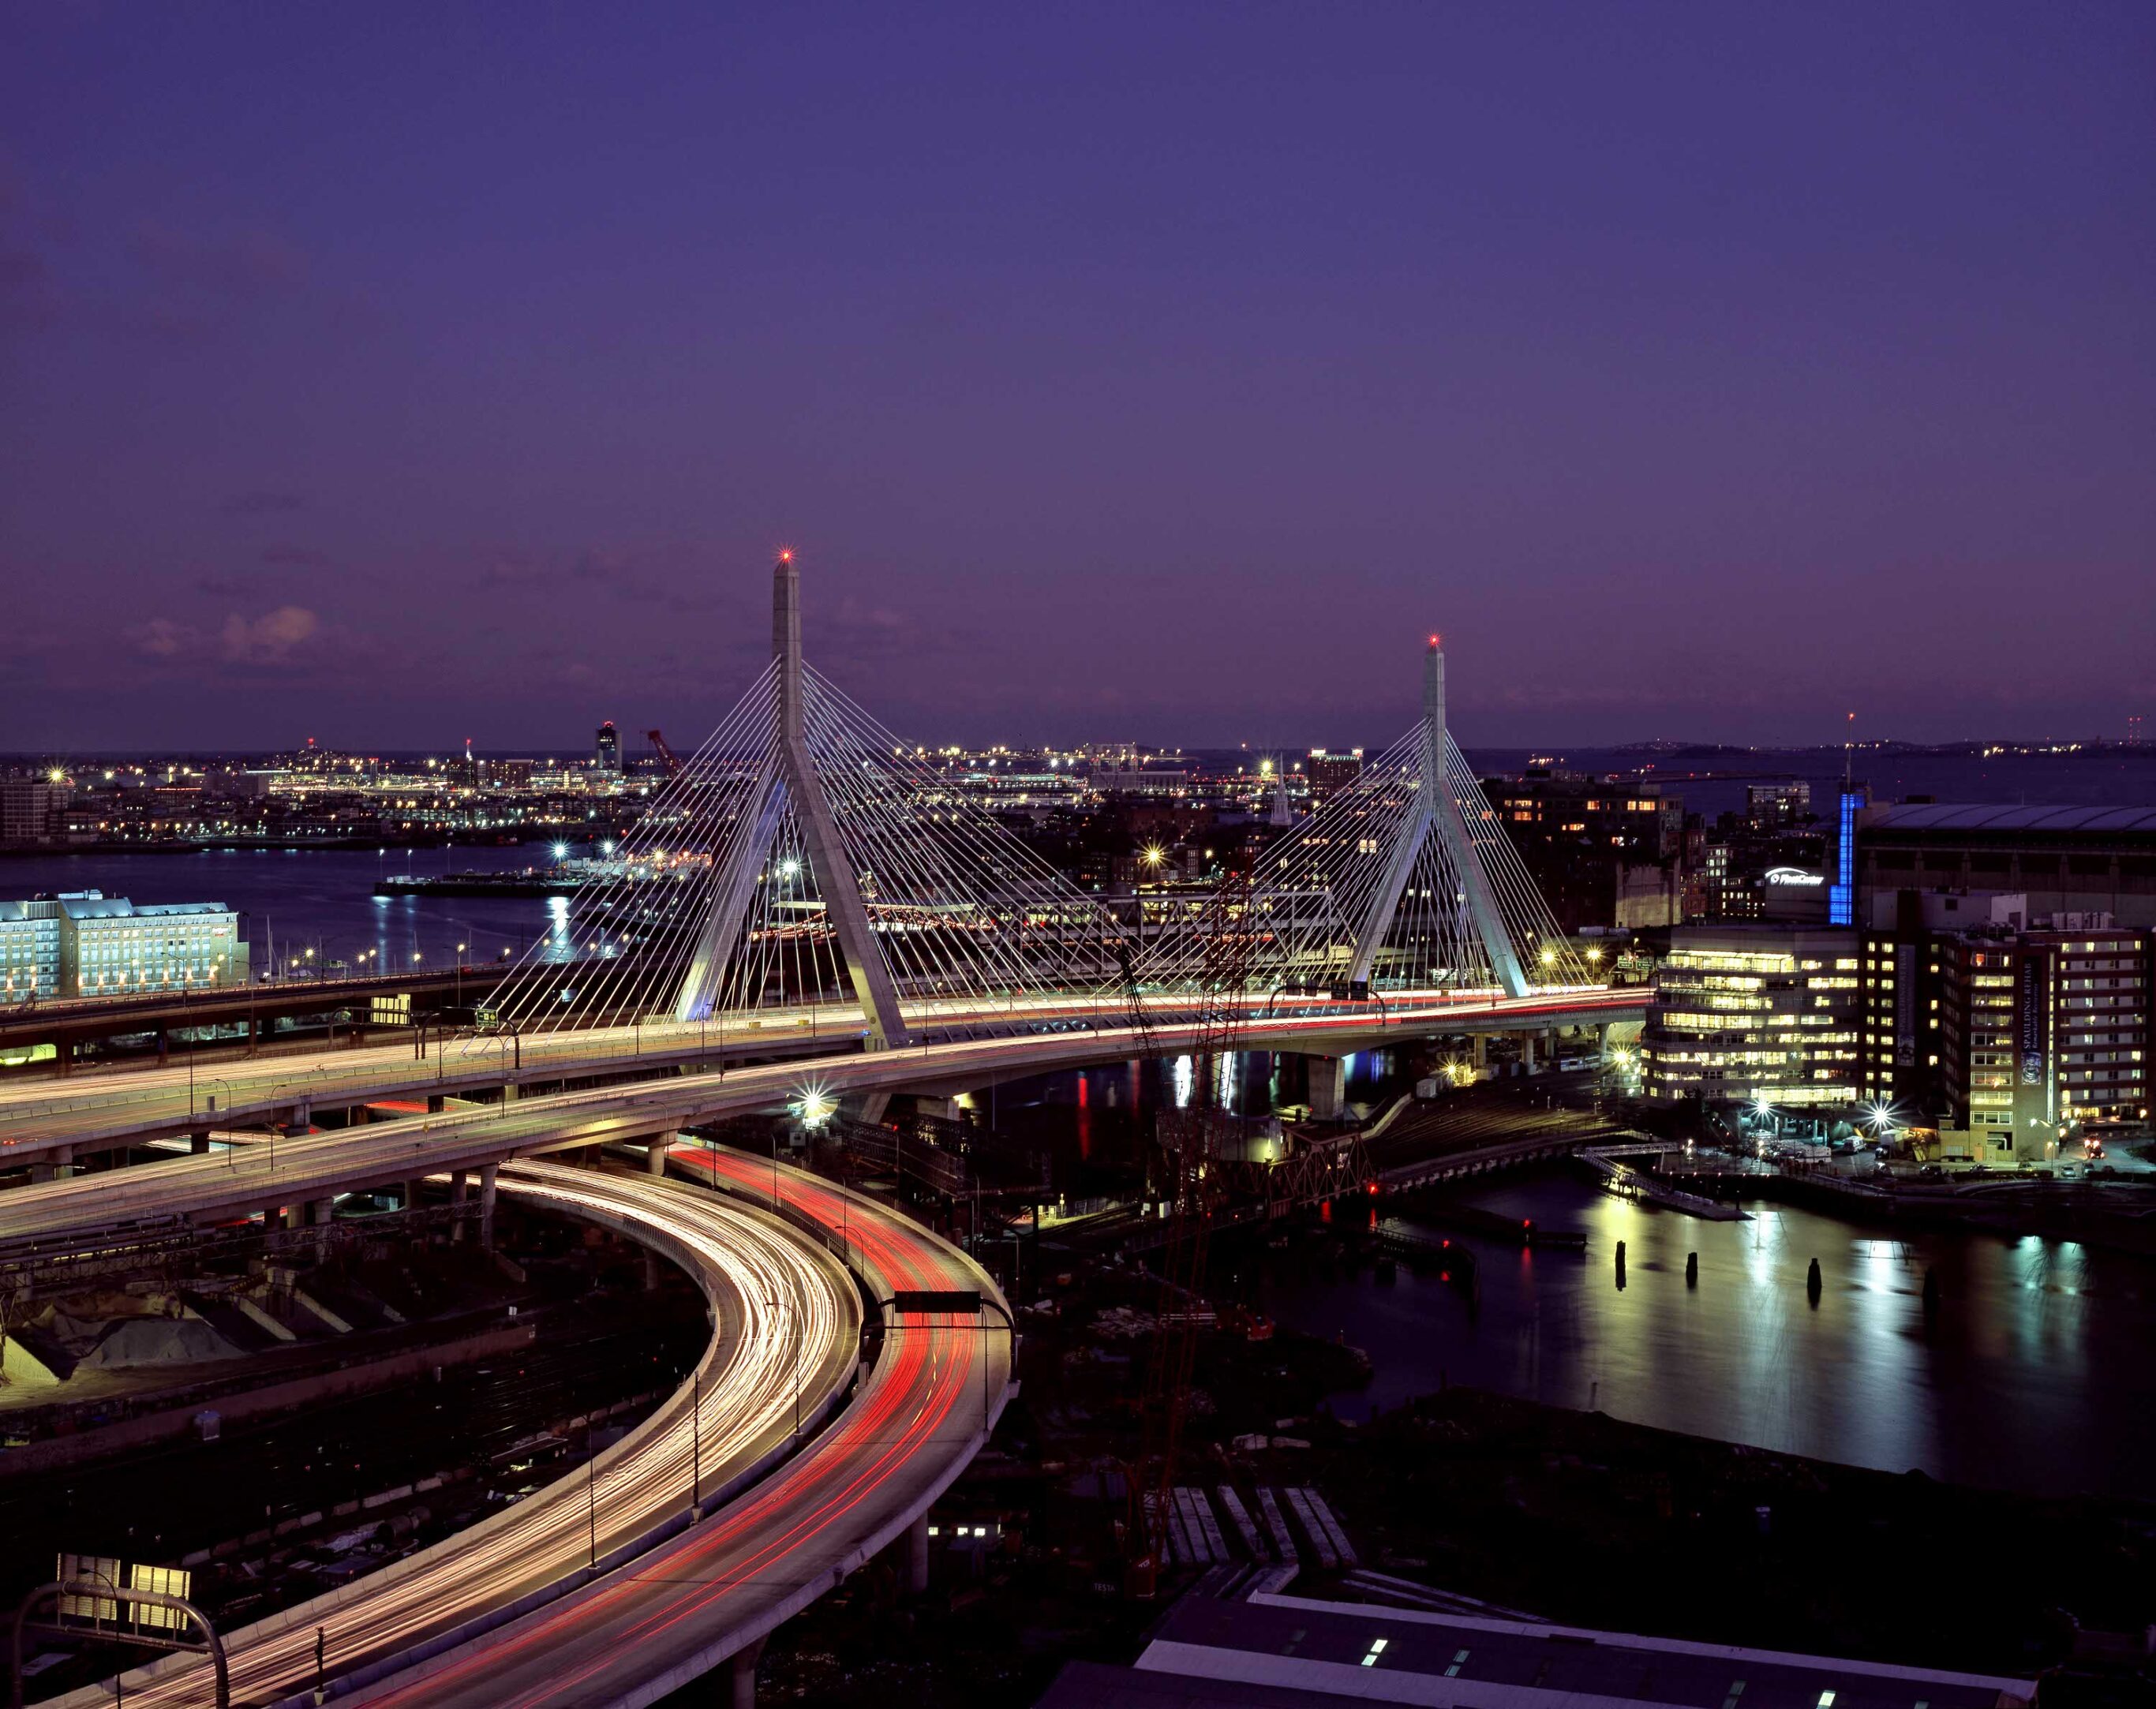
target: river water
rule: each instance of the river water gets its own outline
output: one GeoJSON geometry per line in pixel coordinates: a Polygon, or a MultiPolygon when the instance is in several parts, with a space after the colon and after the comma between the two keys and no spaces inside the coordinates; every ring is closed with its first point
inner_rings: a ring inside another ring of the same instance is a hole
{"type": "Polygon", "coordinates": [[[1749,1222],[1710,1222],[1620,1199],[1561,1171],[1509,1179],[1462,1196],[1466,1203],[1588,1233],[1586,1255],[1512,1250],[1470,1237],[1481,1260],[1476,1295],[1403,1267],[1393,1283],[1268,1252],[1255,1280],[1256,1297],[1281,1323],[1363,1347],[1375,1366],[1368,1394],[1342,1399],[1346,1417],[1456,1381],[1679,1431],[1888,1470],[2027,1491],[2156,1496],[2156,1265],[2066,1243],[1953,1233],[1870,1230],[1804,1210],[1755,1203],[1749,1222]],[[1920,1296],[1927,1266],[1938,1273],[1942,1305],[1928,1326],[1920,1296]],[[1805,1283],[1814,1258],[1823,1279],[1815,1306],[1805,1283]],[[1697,1286],[1686,1283],[1686,1255],[1699,1258],[1697,1286]],[[1614,1260],[1620,1239],[1628,1250],[1621,1287],[1614,1260]]]}
{"type": "MultiPolygon", "coordinates": [[[[438,966],[454,960],[460,942],[468,963],[500,961],[506,948],[516,957],[559,926],[562,910],[544,898],[373,896],[374,884],[385,875],[518,869],[552,860],[552,844],[533,844],[518,847],[383,848],[378,850],[258,849],[14,856],[0,860],[0,901],[94,888],[141,903],[221,902],[243,914],[242,938],[252,946],[254,967],[268,971],[273,940],[280,963],[313,948],[316,962],[356,961],[367,949],[385,968],[409,965],[415,956],[438,966]]],[[[594,852],[578,844],[567,846],[572,855],[594,852]]]]}

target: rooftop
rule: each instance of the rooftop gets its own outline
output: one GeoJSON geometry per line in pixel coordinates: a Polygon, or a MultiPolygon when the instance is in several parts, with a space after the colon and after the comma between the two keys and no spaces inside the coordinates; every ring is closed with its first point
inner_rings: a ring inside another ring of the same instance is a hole
{"type": "Polygon", "coordinates": [[[1864,823],[1866,829],[1898,831],[2030,831],[2059,833],[2156,834],[2156,807],[1917,803],[1876,806],[1868,812],[1864,823]]]}
{"type": "Polygon", "coordinates": [[[1074,1664],[1043,1701],[1044,1709],[1086,1702],[1149,1709],[1230,1702],[1316,1709],[1327,1701],[1391,1702],[1494,1709],[1725,1709],[1741,1702],[1742,1709],[1989,1709],[2034,1698],[2030,1681],[1282,1595],[1256,1594],[1242,1601],[1187,1595],[1170,1613],[1131,1672],[1074,1664]]]}

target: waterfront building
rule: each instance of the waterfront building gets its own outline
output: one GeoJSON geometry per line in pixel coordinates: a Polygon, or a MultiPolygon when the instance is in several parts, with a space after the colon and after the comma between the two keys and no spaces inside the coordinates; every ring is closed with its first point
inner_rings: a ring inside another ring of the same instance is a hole
{"type": "Polygon", "coordinates": [[[239,916],[221,902],[141,906],[92,890],[0,904],[0,1000],[16,1004],[39,999],[182,989],[247,982],[249,947],[239,938],[239,916]]]}
{"type": "Polygon", "coordinates": [[[1854,1102],[1859,1085],[1861,999],[1860,942],[1856,932],[1807,925],[1759,924],[1676,928],[1667,956],[1657,969],[1640,1046],[1645,1089],[1650,1097],[1830,1109],[1854,1102]]]}
{"type": "Polygon", "coordinates": [[[0,1006],[23,1003],[59,996],[60,987],[60,926],[57,905],[50,902],[0,902],[0,1006]]]}
{"type": "Polygon", "coordinates": [[[55,829],[55,820],[66,799],[66,790],[52,778],[40,775],[0,777],[0,845],[18,846],[31,845],[48,841],[55,829]]]}

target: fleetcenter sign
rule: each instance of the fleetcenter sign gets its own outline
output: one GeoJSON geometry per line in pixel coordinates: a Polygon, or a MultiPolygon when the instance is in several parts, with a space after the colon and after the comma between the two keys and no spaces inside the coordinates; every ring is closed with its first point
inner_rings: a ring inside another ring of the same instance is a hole
{"type": "Polygon", "coordinates": [[[1803,887],[1816,887],[1825,885],[1824,875],[1808,872],[1796,867],[1784,865],[1769,868],[1763,875],[1764,882],[1769,885],[1803,887]]]}

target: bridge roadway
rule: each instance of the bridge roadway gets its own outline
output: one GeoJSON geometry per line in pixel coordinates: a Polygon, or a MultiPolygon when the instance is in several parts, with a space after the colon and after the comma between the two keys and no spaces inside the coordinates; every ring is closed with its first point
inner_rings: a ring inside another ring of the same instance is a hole
{"type": "MultiPolygon", "coordinates": [[[[302,1204],[342,1192],[390,1185],[445,1170],[474,1170],[535,1153],[667,1136],[696,1121],[778,1106],[810,1081],[832,1094],[984,1081],[1132,1057],[1146,1048],[1132,1028],[1084,1020],[1052,1030],[685,1074],[336,1130],[249,1147],[38,1183],[0,1193],[0,1257],[11,1247],[180,1218],[205,1220],[302,1204]]],[[[1635,993],[1562,993],[1475,1005],[1392,1006],[1383,1014],[1359,1005],[1323,1005],[1308,1013],[1252,1017],[1243,1034],[1244,1047],[1337,1054],[1474,1020],[1486,1025],[1552,1026],[1622,1018],[1640,1002],[1635,993]]],[[[1202,1029],[1197,1019],[1163,1019],[1151,1028],[1155,1048],[1177,1052],[1195,1048],[1202,1029]]]]}
{"type": "MultiPolygon", "coordinates": [[[[598,1221],[656,1248],[680,1265],[704,1291],[715,1322],[714,1339],[690,1378],[650,1417],[593,1463],[461,1533],[328,1594],[226,1635],[234,1705],[268,1705],[312,1686],[316,1630],[321,1629],[331,1674],[386,1673],[583,1583],[685,1525],[696,1495],[709,1511],[793,1449],[844,1395],[855,1376],[862,1311],[854,1282],[823,1244],[769,1213],[723,1201],[680,1183],[526,1162],[504,1175],[503,1188],[534,1203],[598,1221]]],[[[127,1704],[163,1709],[212,1703],[210,1666],[201,1655],[173,1655],[124,1675],[118,1686],[127,1704]]],[[[110,1681],[59,1700],[68,1709],[113,1703],[116,1691],[110,1681]]]]}
{"type": "Polygon", "coordinates": [[[874,1298],[887,1301],[898,1290],[978,1290],[996,1306],[994,1315],[898,1314],[884,1308],[884,1350],[850,1404],[827,1430],[736,1502],[626,1567],[485,1637],[348,1700],[381,1709],[630,1709],[653,1702],[735,1658],[751,1669],[760,1640],[918,1523],[986,1440],[1008,1397],[1013,1351],[1006,1306],[990,1279],[961,1253],[894,1212],[812,1176],[735,1152],[681,1145],[672,1151],[674,1164],[703,1175],[727,1193],[770,1203],[775,1179],[785,1209],[842,1236],[855,1270],[874,1298]]]}
{"type": "MultiPolygon", "coordinates": [[[[857,1008],[796,1009],[701,1023],[661,1021],[547,1034],[438,1039],[432,1055],[418,1055],[409,1043],[282,1057],[254,1065],[223,1064],[215,1075],[173,1065],[113,1074],[95,1087],[26,1080],[0,1087],[0,1170],[193,1132],[295,1118],[313,1110],[420,1093],[448,1096],[568,1079],[678,1072],[742,1057],[824,1057],[834,1050],[858,1050],[865,1029],[857,1008]]],[[[1400,1033],[1497,1029],[1639,1019],[1645,994],[1637,988],[1544,993],[1518,999],[1435,991],[1358,1003],[1250,998],[1247,1047],[1333,1050],[1363,1048],[1400,1033]]],[[[1127,1005],[1119,999],[1074,997],[1023,1001],[943,1001],[909,1005],[909,1022],[928,1041],[979,1042],[998,1036],[1039,1048],[1011,1055],[995,1073],[1029,1072],[1132,1055],[1127,1005]],[[1073,1038],[1118,1047],[1070,1051],[1073,1038]]],[[[1194,1018],[1187,998],[1151,1003],[1163,1034],[1194,1018]]],[[[875,1083],[889,1090],[921,1083],[919,1068],[875,1083]]],[[[920,1060],[911,1050],[879,1054],[889,1065],[920,1060]]]]}

